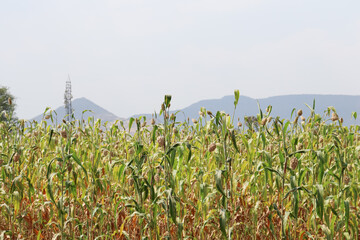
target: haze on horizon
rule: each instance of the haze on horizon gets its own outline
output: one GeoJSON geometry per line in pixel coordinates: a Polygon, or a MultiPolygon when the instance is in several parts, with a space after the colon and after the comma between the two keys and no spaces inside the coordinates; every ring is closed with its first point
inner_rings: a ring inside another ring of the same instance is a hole
{"type": "Polygon", "coordinates": [[[360,13],[360,1],[300,1],[230,0],[226,1],[204,0],[171,1],[167,0],[138,0],[134,1],[116,0],[93,1],[85,0],[41,1],[26,0],[22,1],[1,1],[0,6],[0,85],[9,87],[10,91],[17,99],[17,116],[21,118],[33,118],[49,106],[55,109],[63,104],[63,96],[68,73],[71,77],[74,98],[85,97],[120,117],[126,117],[140,113],[150,113],[159,108],[165,94],[173,94],[172,109],[182,108],[202,99],[218,98],[232,94],[234,89],[239,89],[241,95],[257,98],[288,94],[337,94],[360,95],[360,13]]]}

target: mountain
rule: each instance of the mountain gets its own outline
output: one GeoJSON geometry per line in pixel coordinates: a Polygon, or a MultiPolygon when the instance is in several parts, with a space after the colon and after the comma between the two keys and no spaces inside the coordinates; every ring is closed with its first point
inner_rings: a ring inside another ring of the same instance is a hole
{"type": "MultiPolygon", "coordinates": [[[[306,94],[302,95],[288,95],[257,99],[244,96],[240,96],[238,104],[235,113],[235,119],[243,120],[245,116],[255,116],[259,113],[258,102],[262,111],[265,112],[266,108],[270,105],[272,106],[271,116],[290,119],[292,110],[295,109],[302,109],[305,117],[310,116],[310,110],[306,105],[306,104],[312,107],[315,99],[315,112],[321,115],[323,115],[326,109],[331,106],[335,108],[339,116],[344,118],[344,123],[349,126],[355,122],[351,117],[353,112],[360,111],[360,96],[338,95],[328,95],[306,94]]],[[[187,119],[198,118],[200,109],[202,107],[206,108],[206,110],[210,110],[214,114],[218,111],[223,111],[230,114],[232,116],[234,109],[234,96],[230,95],[219,99],[202,100],[180,110],[170,111],[173,112],[179,112],[177,115],[177,120],[182,121],[187,119]]],[[[146,116],[149,120],[152,116],[151,114],[139,114],[132,117],[146,116]]]]}
{"type": "MultiPolygon", "coordinates": [[[[84,98],[79,98],[72,101],[72,106],[74,113],[75,119],[83,119],[87,120],[90,117],[94,117],[95,120],[100,119],[104,122],[108,121],[109,122],[113,122],[117,120],[121,120],[124,118],[121,118],[108,111],[89,100],[83,97],[84,98]],[[86,110],[92,110],[90,111],[82,112],[86,110]]],[[[55,110],[56,114],[53,114],[54,120],[54,122],[59,122],[63,120],[66,115],[65,107],[61,106],[55,110]]],[[[31,120],[34,120],[40,122],[43,118],[43,114],[41,114],[31,120]]]]}
{"type": "MultiPolygon", "coordinates": [[[[291,114],[293,109],[302,109],[305,117],[310,116],[310,110],[306,105],[312,106],[315,99],[315,112],[322,115],[328,107],[333,106],[338,113],[339,117],[343,117],[345,125],[349,125],[354,124],[354,119],[351,118],[353,112],[360,111],[360,96],[338,95],[327,95],[306,94],[302,95],[288,95],[257,99],[244,96],[240,96],[238,104],[235,113],[235,122],[238,118],[242,123],[245,116],[256,116],[259,112],[258,103],[263,113],[270,104],[272,108],[271,116],[275,117],[279,116],[280,118],[291,119],[291,114]]],[[[177,121],[182,121],[193,118],[198,119],[200,108],[203,107],[214,114],[218,111],[223,111],[232,115],[234,111],[234,96],[230,95],[219,99],[202,100],[182,109],[170,111],[173,113],[177,112],[177,121]]],[[[74,110],[75,119],[86,119],[91,116],[95,119],[100,119],[104,122],[113,122],[117,120],[126,120],[115,115],[85,98],[79,98],[72,101],[72,106],[74,110]],[[84,110],[92,110],[92,112],[88,111],[81,115],[84,110]]],[[[55,110],[57,118],[58,123],[65,117],[65,108],[62,106],[55,110]]],[[[140,116],[145,116],[148,120],[152,118],[152,114],[138,114],[131,117],[136,118],[140,116]]],[[[31,120],[41,121],[43,117],[43,113],[31,120]]],[[[161,117],[157,120],[161,122],[161,117]]],[[[127,125],[127,121],[125,121],[125,126],[127,125]]],[[[176,102],[176,99],[171,100],[176,102]]]]}

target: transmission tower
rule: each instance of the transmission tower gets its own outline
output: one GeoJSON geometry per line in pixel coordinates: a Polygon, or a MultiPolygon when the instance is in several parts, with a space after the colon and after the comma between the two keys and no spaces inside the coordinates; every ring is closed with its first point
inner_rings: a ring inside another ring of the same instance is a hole
{"type": "Polygon", "coordinates": [[[68,81],[66,81],[66,88],[64,96],[64,102],[65,106],[66,114],[67,121],[71,121],[72,119],[72,115],[73,111],[72,107],[72,103],[71,101],[73,97],[72,95],[71,88],[71,83],[70,76],[68,76],[68,81]]]}

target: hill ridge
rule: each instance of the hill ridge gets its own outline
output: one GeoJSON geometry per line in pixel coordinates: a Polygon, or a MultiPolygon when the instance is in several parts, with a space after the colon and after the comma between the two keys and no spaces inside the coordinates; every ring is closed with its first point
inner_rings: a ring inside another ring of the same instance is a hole
{"type": "MultiPolygon", "coordinates": [[[[77,98],[72,101],[72,106],[75,118],[76,119],[87,119],[90,117],[94,117],[95,120],[100,119],[105,122],[107,121],[109,122],[113,122],[117,120],[120,120],[125,119],[119,117],[98,105],[85,97],[79,97],[81,98],[77,98]],[[89,110],[85,112],[84,113],[85,110],[89,110]]],[[[66,115],[65,106],[61,106],[53,110],[57,113],[52,116],[56,118],[57,121],[61,121],[66,115]]],[[[30,120],[41,121],[43,117],[43,114],[41,114],[30,120]]]]}
{"type": "MultiPolygon", "coordinates": [[[[272,116],[280,116],[280,118],[285,118],[290,119],[292,110],[294,109],[302,109],[305,116],[309,116],[310,110],[305,104],[312,106],[315,98],[315,112],[321,114],[329,107],[334,107],[339,115],[339,116],[344,118],[345,124],[349,124],[351,121],[351,116],[352,112],[360,111],[360,95],[327,94],[289,94],[256,99],[246,96],[240,95],[239,102],[235,112],[235,119],[243,120],[245,116],[255,116],[259,113],[258,102],[263,112],[270,104],[272,107],[272,116]]],[[[185,118],[198,118],[198,113],[201,107],[204,107],[212,112],[223,111],[233,115],[234,107],[233,103],[234,99],[234,95],[227,95],[220,98],[208,99],[201,100],[181,109],[171,110],[172,113],[179,111],[185,114],[178,114],[177,120],[182,121],[187,119],[185,118]]],[[[131,117],[145,116],[150,118],[152,114],[137,114],[131,117]]]]}

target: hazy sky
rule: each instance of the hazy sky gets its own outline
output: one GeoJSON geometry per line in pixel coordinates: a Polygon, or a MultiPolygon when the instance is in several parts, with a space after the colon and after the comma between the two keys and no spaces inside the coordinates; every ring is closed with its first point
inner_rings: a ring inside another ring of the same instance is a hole
{"type": "Polygon", "coordinates": [[[181,108],[199,100],[220,97],[233,94],[233,89],[240,89],[240,94],[256,98],[297,93],[342,94],[360,95],[360,0],[351,1],[327,0],[320,1],[300,0],[264,1],[250,0],[180,0],[52,0],[1,0],[0,8],[0,85],[7,86],[17,99],[17,115],[21,118],[31,118],[43,112],[47,106],[56,108],[63,104],[63,96],[68,73],[71,77],[74,98],[86,97],[122,118],[138,113],[158,111],[165,94],[173,95],[172,108],[181,108]]]}

